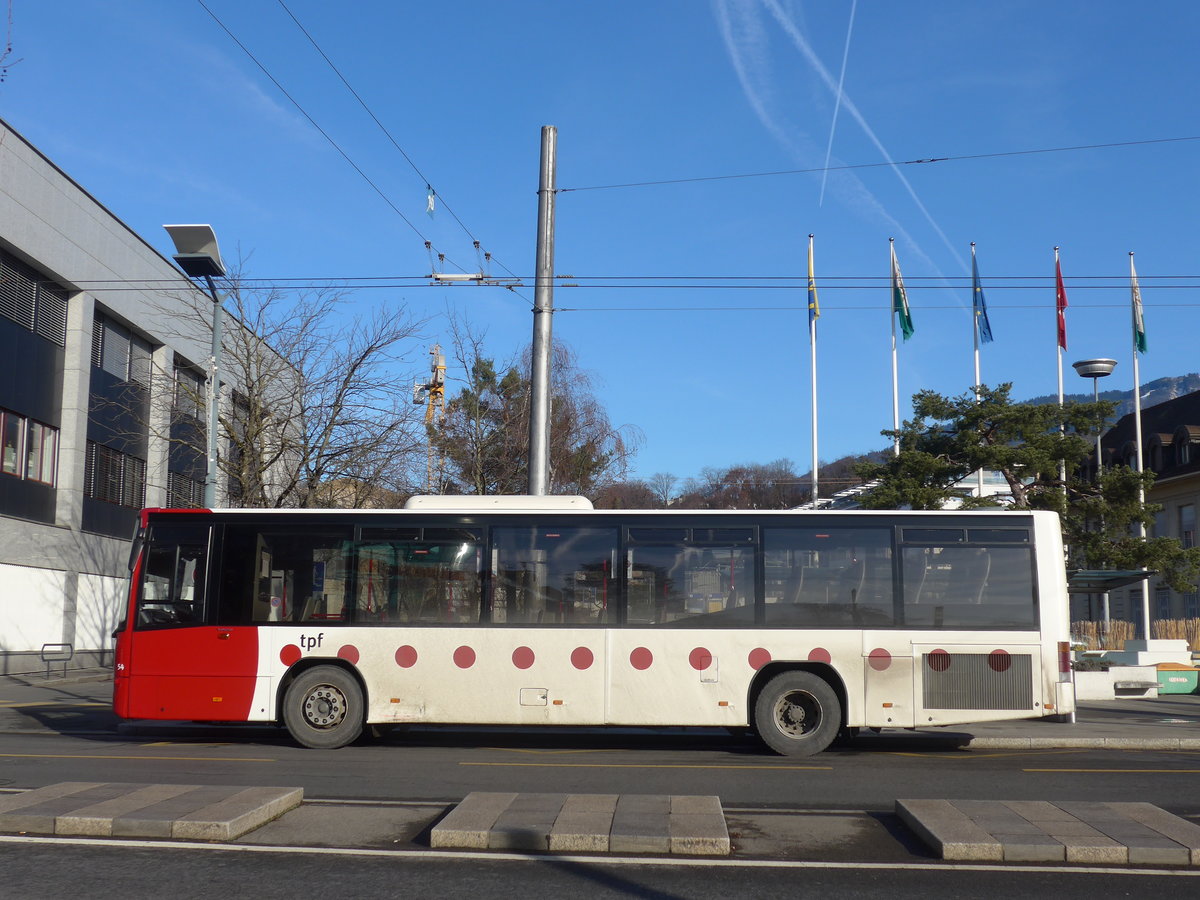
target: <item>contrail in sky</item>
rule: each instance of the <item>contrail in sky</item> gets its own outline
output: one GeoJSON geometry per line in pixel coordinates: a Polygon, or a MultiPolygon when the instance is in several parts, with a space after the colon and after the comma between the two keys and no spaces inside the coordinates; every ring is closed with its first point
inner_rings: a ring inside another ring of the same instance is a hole
{"type": "MultiPolygon", "coordinates": [[[[764,4],[816,73],[832,92],[838,93],[838,87],[828,70],[821,62],[803,35],[787,15],[776,0],[763,0],[764,4]]],[[[955,259],[965,269],[965,262],[924,205],[908,180],[898,166],[892,165],[892,169],[916,205],[955,259]]],[[[842,103],[886,161],[891,160],[891,155],[878,138],[852,100],[848,97],[842,97],[842,103]]]]}
{"type": "MultiPolygon", "coordinates": [[[[769,71],[768,37],[759,16],[759,0],[715,0],[714,7],[717,21],[735,72],[751,107],[767,131],[799,160],[815,160],[819,151],[802,132],[787,128],[771,114],[775,99],[769,71]]],[[[919,248],[905,229],[853,173],[846,173],[837,185],[850,205],[863,208],[888,225],[890,230],[916,251],[924,262],[936,271],[936,266],[919,248]]]]}
{"type": "Polygon", "coordinates": [[[857,0],[852,0],[848,26],[841,69],[838,82],[835,104],[825,158],[819,201],[819,206],[823,206],[823,199],[827,180],[832,148],[838,115],[843,95],[843,88],[856,9],[857,0]]]}

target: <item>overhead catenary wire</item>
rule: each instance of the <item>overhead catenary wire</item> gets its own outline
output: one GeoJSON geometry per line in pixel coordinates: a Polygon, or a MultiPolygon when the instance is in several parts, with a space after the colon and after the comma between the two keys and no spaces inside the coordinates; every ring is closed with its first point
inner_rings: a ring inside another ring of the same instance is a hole
{"type": "MultiPolygon", "coordinates": [[[[442,206],[472,241],[478,251],[481,242],[451,207],[442,194],[434,188],[430,179],[426,176],[348,80],[308,30],[300,21],[283,0],[277,0],[280,6],[288,15],[343,84],[426,186],[441,202],[442,206]]],[[[489,252],[485,257],[494,262],[511,275],[515,275],[506,265],[489,252]]]]}
{"type": "Polygon", "coordinates": [[[878,162],[815,167],[810,168],[704,176],[558,188],[558,193],[620,189],[755,178],[775,177],[849,170],[915,165],[1032,155],[1195,141],[1200,141],[1200,135],[1046,148],[1041,148],[973,154],[951,155],[902,160],[889,160],[878,162]]]}
{"type": "MultiPolygon", "coordinates": [[[[420,230],[332,137],[283,86],[265,66],[202,0],[196,0],[200,5],[229,37],[308,121],[414,233],[423,241],[429,241],[420,230]]],[[[464,268],[446,256],[446,261],[462,272],[467,272],[464,268]]]]}

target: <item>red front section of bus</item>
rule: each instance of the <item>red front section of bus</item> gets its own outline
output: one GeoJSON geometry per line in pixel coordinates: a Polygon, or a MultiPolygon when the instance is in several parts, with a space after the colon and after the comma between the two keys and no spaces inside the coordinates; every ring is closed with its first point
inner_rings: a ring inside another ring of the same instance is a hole
{"type": "MultiPolygon", "coordinates": [[[[137,629],[138,599],[148,547],[144,546],[134,567],[125,626],[116,636],[113,709],[121,718],[168,719],[203,721],[244,721],[249,718],[258,672],[258,633],[254,626],[230,627],[209,624],[137,629]]],[[[147,512],[143,512],[143,528],[146,527],[147,512]]]]}

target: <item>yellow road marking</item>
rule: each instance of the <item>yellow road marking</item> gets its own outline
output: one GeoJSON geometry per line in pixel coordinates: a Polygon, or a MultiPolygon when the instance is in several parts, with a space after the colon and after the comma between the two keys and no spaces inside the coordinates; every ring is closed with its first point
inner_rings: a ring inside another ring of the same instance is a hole
{"type": "Polygon", "coordinates": [[[646,769],[711,769],[734,770],[804,770],[808,771],[823,770],[832,770],[833,766],[744,765],[696,764],[617,764],[595,763],[535,763],[501,762],[475,762],[459,761],[460,766],[512,767],[557,767],[580,768],[623,768],[646,769]]]}
{"type": "Polygon", "coordinates": [[[1026,768],[1024,772],[1049,773],[1065,773],[1088,774],[1094,773],[1109,774],[1135,774],[1139,773],[1160,774],[1200,774],[1200,769],[1191,769],[1107,768],[1026,768]]]}
{"type": "Polygon", "coordinates": [[[575,754],[594,753],[612,753],[619,752],[615,749],[543,749],[521,748],[489,747],[479,749],[497,752],[503,752],[522,753],[536,755],[575,754]]]}
{"type": "Polygon", "coordinates": [[[196,757],[140,755],[97,755],[75,754],[32,754],[0,753],[0,758],[55,759],[133,760],[142,761],[193,761],[216,762],[277,762],[271,758],[220,758],[196,757]]]}
{"type": "Polygon", "coordinates": [[[981,759],[1006,758],[1016,756],[1041,755],[1069,755],[1087,752],[1089,748],[1064,748],[1052,750],[1019,750],[991,753],[980,751],[974,751],[957,755],[952,755],[948,753],[888,751],[888,755],[918,758],[934,758],[958,761],[981,759]]]}

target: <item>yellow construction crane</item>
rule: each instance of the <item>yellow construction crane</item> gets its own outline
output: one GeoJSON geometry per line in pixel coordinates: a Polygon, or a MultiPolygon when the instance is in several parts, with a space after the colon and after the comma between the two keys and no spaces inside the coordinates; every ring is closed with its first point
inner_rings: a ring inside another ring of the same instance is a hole
{"type": "MultiPolygon", "coordinates": [[[[415,381],[413,389],[413,403],[426,405],[425,421],[427,436],[427,474],[426,489],[427,493],[436,493],[434,478],[435,469],[434,460],[433,425],[442,426],[445,420],[445,406],[444,399],[446,362],[439,343],[430,350],[431,360],[431,373],[428,382],[415,381]]],[[[436,469],[439,475],[443,465],[439,453],[436,469]]]]}

